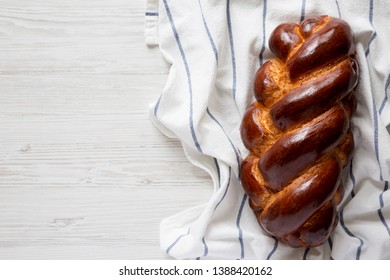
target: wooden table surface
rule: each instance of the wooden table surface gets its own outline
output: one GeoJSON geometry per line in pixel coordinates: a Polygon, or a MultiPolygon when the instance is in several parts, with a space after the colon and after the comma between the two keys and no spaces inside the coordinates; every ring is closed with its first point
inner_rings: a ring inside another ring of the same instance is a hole
{"type": "Polygon", "coordinates": [[[0,0],[0,259],[168,259],[159,246],[159,224],[161,219],[193,206],[206,202],[212,191],[211,180],[205,172],[191,165],[185,157],[179,141],[164,137],[153,125],[148,116],[149,105],[157,99],[163,88],[169,69],[158,48],[148,48],[144,42],[145,0],[0,0]]]}

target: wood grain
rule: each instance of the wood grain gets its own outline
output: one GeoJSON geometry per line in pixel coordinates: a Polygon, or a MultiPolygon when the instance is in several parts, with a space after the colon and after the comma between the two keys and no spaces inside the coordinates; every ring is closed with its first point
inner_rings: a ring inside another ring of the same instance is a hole
{"type": "Polygon", "coordinates": [[[112,0],[61,1],[57,0],[18,1],[2,0],[0,7],[0,259],[163,259],[168,257],[159,248],[159,224],[162,218],[207,201],[212,191],[210,178],[206,173],[191,165],[184,155],[178,140],[165,138],[149,121],[148,106],[157,99],[165,83],[169,67],[161,56],[158,48],[147,48],[144,42],[144,1],[112,0]]]}

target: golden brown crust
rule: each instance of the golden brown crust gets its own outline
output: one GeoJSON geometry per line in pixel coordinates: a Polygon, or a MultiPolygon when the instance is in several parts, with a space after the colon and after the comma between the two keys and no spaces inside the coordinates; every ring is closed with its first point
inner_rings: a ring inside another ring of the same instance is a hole
{"type": "Polygon", "coordinates": [[[353,90],[357,86],[359,75],[359,68],[354,54],[353,35],[348,23],[328,16],[317,16],[306,19],[299,24],[285,23],[278,26],[271,35],[269,42],[270,49],[277,56],[260,67],[255,76],[254,87],[256,101],[247,110],[241,123],[241,137],[250,154],[241,164],[241,179],[243,187],[249,197],[249,203],[262,227],[265,231],[293,247],[311,247],[320,245],[327,239],[337,222],[336,207],[343,198],[344,190],[341,180],[341,172],[351,159],[354,148],[354,141],[350,126],[350,119],[357,106],[353,90]]]}

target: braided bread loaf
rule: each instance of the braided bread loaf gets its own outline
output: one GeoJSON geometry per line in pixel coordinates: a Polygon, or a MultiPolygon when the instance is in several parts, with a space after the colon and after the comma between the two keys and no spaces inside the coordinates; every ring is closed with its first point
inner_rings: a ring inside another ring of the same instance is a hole
{"type": "Polygon", "coordinates": [[[294,247],[315,247],[326,241],[337,223],[337,205],[341,202],[344,192],[341,178],[343,168],[347,166],[351,159],[354,148],[354,139],[350,127],[350,119],[356,108],[354,89],[358,82],[359,71],[354,52],[353,36],[350,26],[344,21],[327,16],[314,16],[303,21],[299,24],[287,23],[279,25],[270,36],[269,47],[276,57],[263,64],[256,73],[254,85],[256,101],[245,111],[240,130],[244,145],[251,152],[241,164],[241,179],[243,187],[249,198],[249,204],[263,229],[268,233],[294,247]]]}

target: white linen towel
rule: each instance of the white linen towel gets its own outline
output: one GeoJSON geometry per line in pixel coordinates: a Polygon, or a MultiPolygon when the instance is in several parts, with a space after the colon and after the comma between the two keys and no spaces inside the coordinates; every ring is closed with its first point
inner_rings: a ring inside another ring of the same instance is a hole
{"type": "Polygon", "coordinates": [[[145,39],[148,45],[159,44],[162,53],[171,66],[168,79],[160,97],[150,108],[151,121],[166,135],[180,140],[188,160],[209,173],[214,183],[214,191],[207,204],[192,208],[163,220],[160,226],[161,249],[174,258],[181,259],[390,259],[390,194],[388,190],[390,177],[390,136],[387,128],[390,123],[390,104],[388,100],[390,79],[390,30],[387,22],[390,17],[390,10],[386,0],[330,0],[324,1],[284,0],[147,0],[145,39]],[[239,128],[244,111],[254,101],[252,84],[255,72],[262,63],[273,57],[268,48],[268,38],[271,32],[278,24],[288,21],[298,22],[308,16],[325,14],[346,20],[353,28],[361,71],[361,76],[357,91],[358,108],[353,120],[356,147],[356,151],[347,172],[345,197],[340,207],[340,218],[337,228],[326,243],[316,248],[308,249],[292,249],[264,233],[255,219],[239,180],[239,164],[248,152],[241,142],[239,128]]]}

